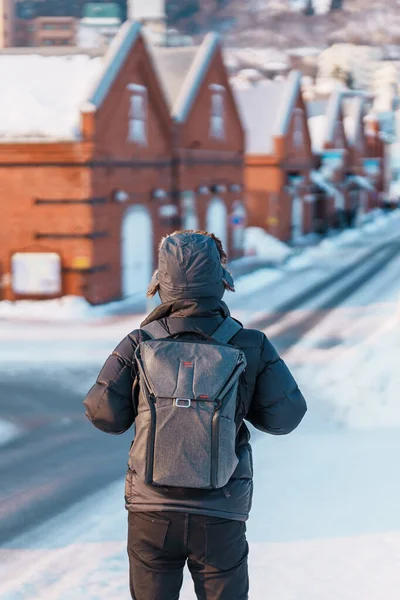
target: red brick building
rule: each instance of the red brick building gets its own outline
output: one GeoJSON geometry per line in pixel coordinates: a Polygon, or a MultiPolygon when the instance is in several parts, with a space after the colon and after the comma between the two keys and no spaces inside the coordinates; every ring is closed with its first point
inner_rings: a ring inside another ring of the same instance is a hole
{"type": "Polygon", "coordinates": [[[346,209],[346,191],[344,187],[349,151],[349,146],[345,131],[342,98],[341,90],[336,90],[330,97],[307,103],[308,125],[312,142],[312,147],[316,160],[316,170],[311,174],[314,186],[313,191],[316,197],[316,211],[319,227],[321,231],[333,226],[340,226],[344,220],[344,216],[346,209]]]}
{"type": "Polygon", "coordinates": [[[245,221],[243,168],[244,160],[244,132],[223,59],[219,38],[214,34],[209,34],[200,47],[164,48],[152,47],[153,59],[168,100],[173,124],[174,191],[183,228],[199,228],[214,232],[223,242],[231,259],[243,254],[243,236],[245,221]]]}
{"type": "Polygon", "coordinates": [[[160,238],[178,227],[207,229],[222,237],[231,258],[242,255],[245,218],[243,176],[244,133],[222,59],[218,38],[211,34],[199,48],[152,51],[144,40],[137,23],[125,23],[107,52],[63,48],[3,50],[0,54],[0,77],[7,82],[9,92],[1,100],[0,129],[0,185],[3,192],[1,200],[4,217],[0,226],[0,276],[2,296],[9,299],[55,297],[66,294],[83,295],[93,304],[143,294],[151,278],[160,238]],[[168,74],[159,70],[160,60],[172,61],[168,74]]]}
{"type": "Polygon", "coordinates": [[[53,50],[35,55],[0,53],[0,75],[3,69],[14,74],[8,76],[10,95],[2,98],[5,113],[0,121],[0,177],[2,218],[0,226],[0,272],[3,297],[10,299],[53,297],[66,294],[83,295],[92,303],[101,303],[144,291],[152,274],[155,253],[160,237],[177,225],[171,192],[172,186],[171,121],[167,105],[137,24],[125,23],[105,57],[53,50]],[[25,86],[27,80],[35,82],[35,88],[25,86]]]}
{"type": "Polygon", "coordinates": [[[316,203],[321,220],[328,226],[351,224],[356,217],[378,206],[378,201],[384,190],[384,148],[367,136],[365,117],[371,100],[362,92],[347,90],[336,90],[328,100],[309,103],[307,107],[309,116],[308,123],[313,144],[313,150],[318,159],[318,171],[313,176],[316,191],[318,190],[316,203]],[[370,157],[371,152],[380,156],[370,157]],[[371,168],[376,171],[374,176],[371,168]]]}
{"type": "Polygon", "coordinates": [[[314,198],[310,193],[310,175],[314,165],[305,107],[301,92],[301,73],[293,70],[285,81],[264,81],[253,83],[233,80],[235,92],[241,111],[247,135],[245,173],[250,225],[263,228],[283,241],[295,240],[313,230],[313,204],[314,198]]]}
{"type": "Polygon", "coordinates": [[[386,163],[387,157],[387,149],[379,118],[371,113],[364,118],[364,122],[366,145],[366,150],[364,158],[364,171],[365,175],[375,188],[377,192],[377,200],[379,204],[387,201],[386,163]]]}

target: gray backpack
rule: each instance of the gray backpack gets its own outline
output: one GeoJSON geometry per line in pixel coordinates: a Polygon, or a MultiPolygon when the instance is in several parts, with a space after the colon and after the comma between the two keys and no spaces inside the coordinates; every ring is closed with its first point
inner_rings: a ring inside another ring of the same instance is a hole
{"type": "Polygon", "coordinates": [[[242,327],[231,318],[227,318],[212,336],[196,331],[170,335],[158,321],[141,328],[151,339],[138,344],[135,356],[139,371],[140,388],[136,424],[136,432],[131,454],[132,465],[140,479],[145,483],[162,486],[203,489],[222,488],[227,484],[238,464],[235,448],[237,429],[235,418],[237,406],[239,377],[246,367],[246,359],[243,352],[227,344],[242,327]]]}

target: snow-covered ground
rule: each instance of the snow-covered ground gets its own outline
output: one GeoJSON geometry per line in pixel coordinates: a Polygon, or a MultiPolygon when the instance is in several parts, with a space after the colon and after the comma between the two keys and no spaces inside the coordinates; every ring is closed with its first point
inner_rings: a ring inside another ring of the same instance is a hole
{"type": "MultiPolygon", "coordinates": [[[[309,412],[301,427],[288,437],[254,436],[255,493],[252,513],[248,526],[250,553],[251,600],[398,600],[400,584],[400,480],[396,462],[400,452],[400,404],[398,400],[400,373],[397,364],[400,353],[400,264],[397,258],[333,310],[327,312],[322,320],[284,355],[308,400],[309,412]]],[[[123,485],[120,481],[77,504],[55,518],[0,549],[0,597],[4,600],[128,600],[126,541],[126,516],[123,504],[123,485]]],[[[38,335],[49,342],[54,339],[66,365],[72,348],[88,339],[95,354],[87,357],[93,364],[113,341],[126,333],[126,319],[84,323],[75,328],[66,323],[7,323],[2,331],[1,340],[16,339],[14,361],[21,352],[21,341],[33,344],[38,335]]],[[[267,284],[272,291],[275,283],[299,273],[312,280],[313,263],[324,265],[356,252],[361,247],[398,239],[399,212],[387,218],[381,218],[293,257],[278,273],[281,279],[272,281],[269,269],[263,271],[259,278],[260,288],[267,284]]],[[[269,335],[279,337],[279,331],[315,309],[311,301],[307,309],[295,310],[267,330],[269,335]]],[[[246,290],[238,286],[237,307],[248,291],[257,290],[257,282],[251,275],[246,290]]],[[[195,600],[191,582],[186,573],[181,600],[195,600]]],[[[136,325],[139,315],[130,320],[133,329],[136,325]]],[[[243,309],[244,321],[249,322],[249,314],[243,309]]]]}
{"type": "MultiPolygon", "coordinates": [[[[254,444],[255,466],[255,494],[252,514],[248,527],[250,546],[251,600],[262,600],[268,596],[277,600],[378,600],[397,600],[400,575],[398,568],[400,556],[400,512],[398,508],[400,482],[394,465],[400,450],[400,406],[396,401],[400,381],[395,361],[400,354],[400,319],[394,311],[378,331],[364,329],[364,339],[342,355],[329,350],[316,350],[301,362],[297,348],[293,349],[290,361],[307,396],[310,412],[304,424],[292,436],[281,438],[258,436],[254,444]],[[326,352],[327,356],[322,360],[320,354],[326,352]],[[391,381],[382,387],[379,383],[391,381]]],[[[123,506],[123,482],[118,482],[103,491],[102,495],[87,499],[45,525],[15,541],[0,552],[0,595],[3,600],[37,599],[46,600],[128,599],[127,582],[127,562],[125,546],[126,515],[123,506]]],[[[317,339],[325,339],[327,326],[323,325],[302,343],[302,349],[315,347],[317,339]]],[[[187,573],[181,598],[194,600],[191,581],[187,573]]],[[[337,315],[330,317],[330,328],[343,322],[342,310],[338,309],[337,315]]],[[[349,345],[354,337],[354,330],[340,331],[349,345]]],[[[396,305],[392,289],[386,301],[393,309],[396,305]]]]}
{"type": "MultiPolygon", "coordinates": [[[[333,255],[338,248],[348,246],[361,239],[369,240],[376,233],[389,228],[389,236],[397,235],[397,231],[390,227],[390,223],[400,221],[400,209],[384,215],[379,210],[368,214],[358,228],[346,230],[332,237],[324,239],[315,247],[306,247],[295,252],[287,245],[260,229],[255,227],[247,228],[245,238],[245,249],[248,257],[254,256],[258,258],[267,260],[276,265],[275,268],[263,268],[240,277],[235,281],[236,293],[236,298],[263,288],[268,283],[273,283],[279,279],[288,271],[297,271],[312,267],[316,258],[324,255],[333,255]]],[[[92,306],[82,298],[78,297],[68,296],[59,299],[43,301],[0,301],[0,319],[15,321],[64,322],[91,321],[98,321],[120,313],[132,305],[132,298],[99,306],[92,306]]]]}
{"type": "Polygon", "coordinates": [[[0,447],[8,443],[22,433],[16,425],[11,422],[0,419],[0,447]]]}

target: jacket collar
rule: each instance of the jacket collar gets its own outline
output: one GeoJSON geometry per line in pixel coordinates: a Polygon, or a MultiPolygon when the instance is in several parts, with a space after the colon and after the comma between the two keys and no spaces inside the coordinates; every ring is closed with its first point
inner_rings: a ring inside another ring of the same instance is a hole
{"type": "Polygon", "coordinates": [[[141,325],[143,327],[149,323],[170,317],[177,318],[200,317],[218,317],[227,318],[230,314],[228,307],[224,302],[214,297],[209,298],[193,299],[182,299],[171,302],[164,303],[160,305],[145,319],[141,325]]]}

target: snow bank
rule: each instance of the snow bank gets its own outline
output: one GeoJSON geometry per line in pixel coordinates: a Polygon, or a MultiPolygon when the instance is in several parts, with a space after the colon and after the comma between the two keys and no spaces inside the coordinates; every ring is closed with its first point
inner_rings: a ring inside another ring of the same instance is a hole
{"type": "Polygon", "coordinates": [[[69,296],[56,299],[36,301],[32,300],[22,300],[14,302],[10,301],[4,301],[0,302],[0,318],[17,320],[20,319],[54,321],[74,321],[93,319],[100,319],[117,313],[121,311],[125,308],[133,308],[133,298],[97,306],[92,306],[83,297],[69,296]]]}
{"type": "Polygon", "coordinates": [[[400,295],[398,313],[386,322],[381,328],[368,338],[346,350],[340,349],[340,356],[335,357],[336,351],[332,351],[331,368],[315,379],[315,384],[325,390],[325,397],[334,409],[334,417],[354,429],[400,428],[400,404],[399,400],[400,378],[399,360],[400,354],[400,295]]]}
{"type": "Polygon", "coordinates": [[[247,275],[242,276],[237,279],[235,283],[235,291],[241,295],[246,294],[260,290],[261,288],[277,281],[283,277],[283,273],[275,269],[260,269],[247,275]]]}
{"type": "Polygon", "coordinates": [[[96,79],[100,74],[104,64],[101,58],[92,58],[87,55],[48,56],[31,54],[11,55],[0,55],[0,80],[8,83],[2,90],[0,102],[0,139],[12,140],[29,138],[38,139],[44,138],[73,140],[79,136],[79,121],[80,107],[85,101],[96,79]]]}
{"type": "Polygon", "coordinates": [[[245,239],[244,243],[245,247],[245,254],[248,256],[257,256],[275,261],[279,263],[284,261],[292,252],[291,248],[273,236],[269,234],[263,229],[255,227],[250,227],[245,230],[245,239]]]}

